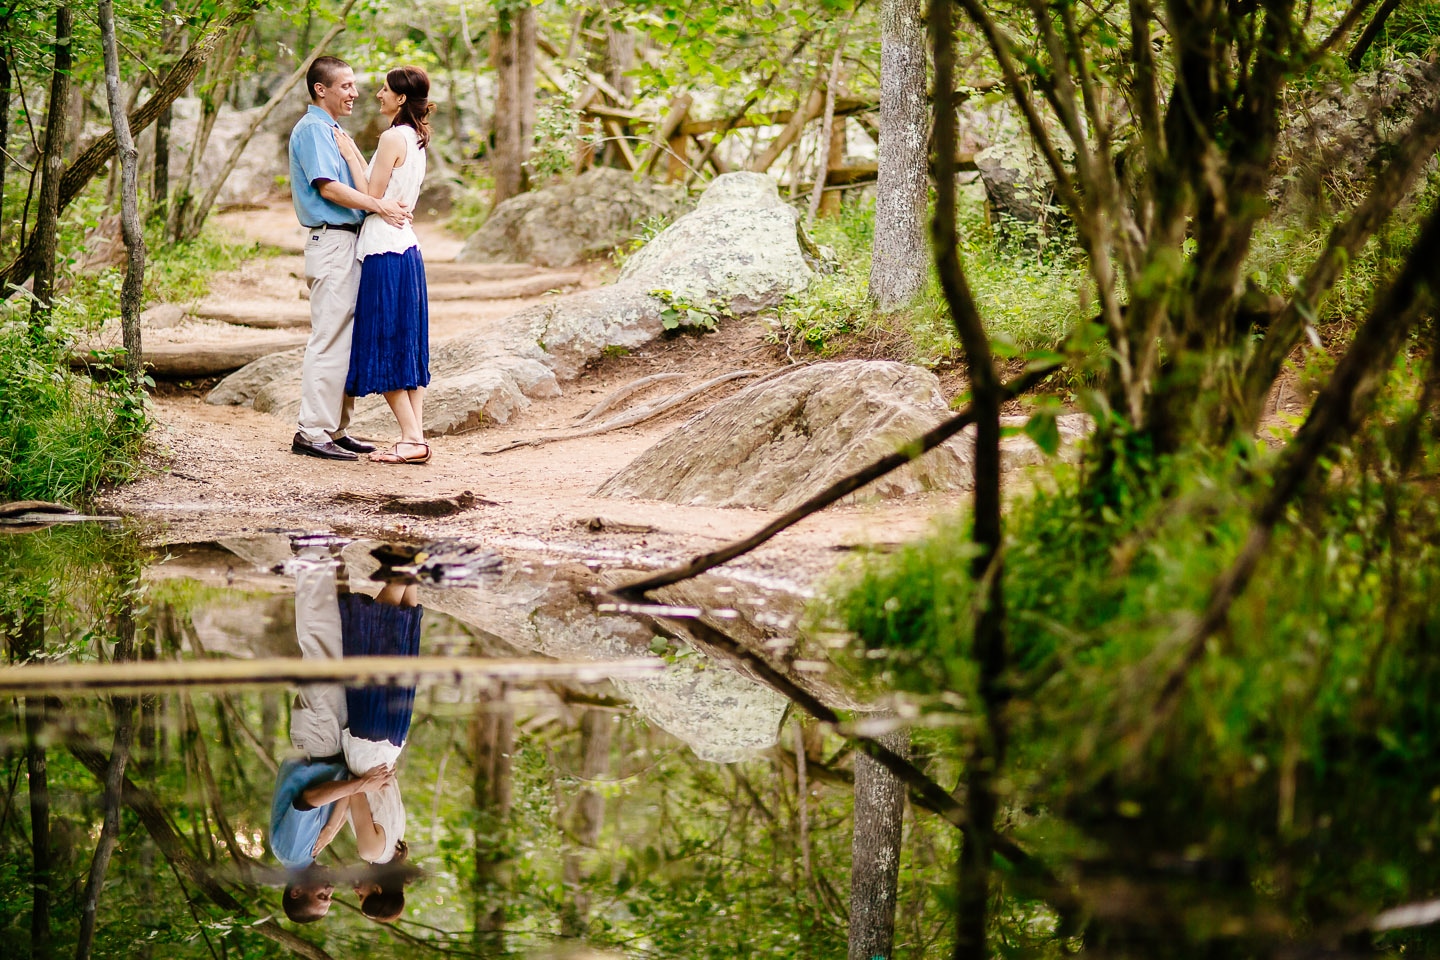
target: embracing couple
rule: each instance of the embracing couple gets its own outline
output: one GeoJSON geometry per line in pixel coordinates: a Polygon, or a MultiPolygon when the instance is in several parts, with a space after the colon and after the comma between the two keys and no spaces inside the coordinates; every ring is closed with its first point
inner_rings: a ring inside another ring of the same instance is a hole
{"type": "Polygon", "coordinates": [[[306,230],[305,273],[310,292],[311,332],[303,363],[298,431],[292,441],[292,453],[332,460],[357,460],[362,453],[379,463],[424,464],[431,458],[423,432],[423,397],[429,380],[428,305],[424,265],[411,221],[425,172],[429,126],[428,77],[422,69],[407,66],[391,70],[377,96],[381,113],[390,123],[368,165],[356,144],[339,126],[338,119],[351,114],[358,92],[352,68],[336,57],[317,57],[306,76],[311,103],[289,139],[290,180],[295,213],[306,230]],[[346,433],[354,397],[382,393],[399,423],[400,439],[383,453],[346,433]]]}

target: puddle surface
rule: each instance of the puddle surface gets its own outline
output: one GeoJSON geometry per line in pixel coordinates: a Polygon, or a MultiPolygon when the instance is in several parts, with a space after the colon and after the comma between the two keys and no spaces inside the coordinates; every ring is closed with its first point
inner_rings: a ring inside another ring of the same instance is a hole
{"type": "MultiPolygon", "coordinates": [[[[662,606],[634,608],[597,596],[614,572],[590,565],[490,555],[453,544],[383,556],[401,571],[382,569],[372,543],[273,534],[147,551],[125,529],[80,525],[0,538],[8,664],[42,662],[52,671],[44,689],[5,686],[0,727],[0,956],[73,956],[93,914],[93,955],[134,957],[613,956],[657,957],[840,956],[846,952],[853,776],[843,740],[797,724],[786,699],[739,666],[685,640],[684,620],[702,615],[754,649],[781,650],[832,703],[847,699],[840,682],[788,647],[801,599],[742,587],[692,585],[662,606]],[[107,814],[114,822],[114,848],[96,895],[95,854],[108,844],[107,814]],[[108,796],[103,783],[124,757],[124,792],[108,796]],[[806,803],[800,804],[796,742],[803,739],[806,803]]],[[[917,957],[946,952],[948,923],[935,897],[947,882],[954,838],[935,818],[906,819],[896,953],[917,957]]]]}

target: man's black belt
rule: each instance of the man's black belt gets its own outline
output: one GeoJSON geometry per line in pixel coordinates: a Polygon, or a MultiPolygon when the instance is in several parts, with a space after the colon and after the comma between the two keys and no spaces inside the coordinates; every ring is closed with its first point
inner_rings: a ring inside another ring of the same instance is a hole
{"type": "Polygon", "coordinates": [[[338,230],[358,234],[360,231],[360,224],[355,224],[323,224],[305,228],[308,230],[338,230]]]}

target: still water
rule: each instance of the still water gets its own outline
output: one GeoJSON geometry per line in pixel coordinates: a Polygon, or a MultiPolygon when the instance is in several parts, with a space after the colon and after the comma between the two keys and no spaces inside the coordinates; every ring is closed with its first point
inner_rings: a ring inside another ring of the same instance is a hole
{"type": "MultiPolygon", "coordinates": [[[[684,588],[666,611],[621,612],[600,602],[599,589],[619,576],[601,564],[491,555],[448,544],[425,551],[286,531],[149,550],[130,529],[77,524],[0,537],[7,662],[67,667],[46,690],[5,688],[0,738],[0,956],[197,957],[625,956],[630,957],[845,956],[850,903],[853,766],[843,740],[802,721],[789,702],[741,665],[686,638],[685,618],[700,614],[784,666],[808,689],[839,707],[859,705],[823,654],[792,645],[802,598],[717,580],[684,588]],[[130,679],[145,668],[193,681],[162,686],[130,679]]],[[[946,825],[908,812],[900,861],[895,954],[920,957],[949,952],[943,899],[956,841],[946,825]]]]}

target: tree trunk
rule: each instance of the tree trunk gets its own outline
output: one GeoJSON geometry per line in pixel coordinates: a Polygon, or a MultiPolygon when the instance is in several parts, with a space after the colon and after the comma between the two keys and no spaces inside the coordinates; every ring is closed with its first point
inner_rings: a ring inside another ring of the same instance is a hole
{"type": "Polygon", "coordinates": [[[475,860],[474,918],[476,942],[494,943],[505,929],[510,851],[507,829],[512,796],[511,756],[513,752],[514,732],[513,714],[507,704],[497,701],[493,706],[477,715],[472,728],[472,754],[474,758],[474,797],[477,810],[475,860]]]}
{"type": "Polygon", "coordinates": [[[35,244],[31,266],[34,276],[31,324],[37,333],[47,322],[54,291],[60,189],[66,133],[72,55],[71,44],[72,17],[68,6],[62,4],[56,11],[55,27],[54,64],[49,95],[44,143],[39,161],[42,177],[34,234],[35,244]]]}
{"type": "MultiPolygon", "coordinates": [[[[108,867],[119,833],[125,770],[129,758],[134,716],[134,699],[127,697],[115,697],[113,703],[116,726],[110,759],[104,775],[102,806],[104,812],[101,834],[97,844],[83,897],[80,929],[76,949],[76,960],[88,960],[93,945],[98,905],[108,867]]],[[[122,610],[117,627],[118,640],[115,661],[133,660],[136,626],[133,607],[122,610]]],[[[113,14],[111,0],[103,0],[100,12],[102,34],[106,29],[107,17],[113,32],[113,14]]]]}
{"type": "MultiPolygon", "coordinates": [[[[24,703],[24,719],[26,739],[26,759],[31,827],[32,864],[31,957],[35,960],[50,957],[51,854],[49,832],[49,802],[47,756],[42,742],[48,704],[47,698],[26,696],[24,703]]],[[[15,661],[23,663],[39,656],[44,644],[44,612],[42,608],[29,610],[19,622],[15,661]]]]}
{"type": "Polygon", "coordinates": [[[534,67],[536,28],[534,9],[528,6],[521,9],[502,13],[492,36],[491,61],[498,75],[494,111],[494,139],[492,173],[495,182],[494,205],[528,190],[528,176],[525,164],[529,157],[535,113],[534,67]]]}
{"type": "Polygon", "coordinates": [[[842,30],[836,44],[828,77],[821,133],[812,194],[809,205],[807,224],[813,222],[820,210],[827,172],[830,166],[833,141],[835,100],[837,95],[844,46],[848,25],[842,30]]]}
{"type": "MultiPolygon", "coordinates": [[[[844,166],[845,149],[847,141],[847,119],[842,116],[833,118],[833,124],[827,152],[826,173],[826,183],[831,182],[830,173],[844,166]]],[[[817,215],[824,217],[836,217],[840,215],[842,191],[836,190],[822,190],[817,215]]]]}
{"type": "Polygon", "coordinates": [[[568,828],[573,845],[564,852],[563,879],[569,898],[561,917],[561,935],[569,937],[584,937],[589,933],[589,898],[583,887],[587,874],[584,865],[584,851],[595,848],[598,843],[604,816],[604,798],[600,791],[589,784],[608,774],[614,717],[609,711],[591,708],[585,711],[581,718],[581,776],[586,782],[575,799],[568,828]]]}
{"type": "Polygon", "coordinates": [[[235,73],[235,66],[240,50],[250,30],[247,23],[231,40],[223,58],[217,68],[213,65],[215,77],[201,97],[202,108],[173,207],[170,212],[167,232],[177,241],[186,239],[185,231],[195,199],[193,193],[197,173],[203,160],[219,110],[226,98],[235,73]]]}
{"type": "Polygon", "coordinates": [[[138,203],[138,151],[131,133],[120,86],[118,53],[112,0],[101,0],[98,10],[102,40],[107,98],[118,151],[121,171],[121,218],[122,232],[127,251],[127,268],[120,298],[123,343],[126,352],[125,372],[132,385],[137,388],[141,385],[144,371],[140,324],[142,307],[146,250],[138,203]]]}
{"type": "Polygon", "coordinates": [[[870,300],[882,311],[896,310],[911,303],[924,287],[929,259],[923,221],[928,192],[927,172],[929,126],[926,99],[926,55],[922,4],[919,0],[881,0],[881,68],[879,130],[880,141],[875,210],[875,225],[869,287],[870,300]]]}
{"type": "Polygon", "coordinates": [[[635,90],[634,78],[627,73],[634,69],[636,56],[635,38],[626,28],[612,24],[607,27],[607,78],[612,86],[628,100],[633,101],[635,90]]]}
{"type": "MultiPolygon", "coordinates": [[[[172,106],[167,104],[161,111],[156,121],[154,160],[151,194],[152,200],[152,213],[162,220],[165,220],[169,191],[169,169],[170,135],[173,112],[172,106]]],[[[163,11],[168,16],[174,13],[176,0],[164,0],[163,11]]],[[[172,24],[167,24],[166,31],[167,40],[176,28],[172,24]]]]}
{"type": "Polygon", "coordinates": [[[1399,5],[1399,0],[1385,0],[1366,27],[1350,52],[1347,58],[1347,64],[1351,70],[1358,70],[1366,54],[1380,34],[1386,22],[1390,16],[1399,5]]]}
{"type": "MultiPolygon", "coordinates": [[[[901,842],[906,793],[904,784],[876,761],[861,752],[854,759],[855,782],[854,792],[849,941],[848,960],[872,960],[891,957],[893,948],[901,842]]],[[[899,755],[908,757],[909,733],[902,729],[878,738],[881,743],[899,755]]]]}
{"type": "MultiPolygon", "coordinates": [[[[10,161],[4,154],[9,149],[8,136],[8,123],[12,84],[12,79],[7,51],[0,45],[0,207],[3,207],[5,176],[10,161]]],[[[0,216],[0,247],[3,247],[4,231],[4,218],[0,216]]],[[[6,27],[8,33],[8,23],[6,27]]]]}

